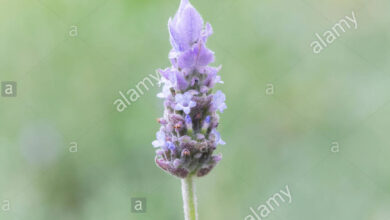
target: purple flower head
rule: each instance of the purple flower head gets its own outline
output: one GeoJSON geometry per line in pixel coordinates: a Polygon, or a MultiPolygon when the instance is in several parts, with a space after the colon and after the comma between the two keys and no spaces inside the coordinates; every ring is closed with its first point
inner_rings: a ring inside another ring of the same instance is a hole
{"type": "Polygon", "coordinates": [[[164,99],[164,116],[158,120],[161,126],[160,130],[156,135],[157,140],[153,141],[153,146],[157,148],[155,162],[163,170],[177,177],[185,178],[189,175],[204,176],[210,172],[223,157],[213,154],[218,144],[225,144],[217,130],[219,120],[218,109],[221,113],[226,109],[225,96],[221,91],[211,94],[216,83],[223,83],[218,73],[222,68],[209,66],[215,60],[214,52],[206,47],[206,43],[213,30],[209,22],[205,25],[201,16],[188,0],[181,0],[180,6],[174,17],[169,19],[168,26],[172,48],[168,57],[173,65],[165,69],[160,69],[162,90],[157,96],[164,99]]]}
{"type": "Polygon", "coordinates": [[[190,109],[196,106],[196,102],[192,101],[192,99],[193,95],[189,92],[187,92],[183,94],[177,94],[175,97],[176,104],[175,106],[175,110],[182,110],[185,114],[189,114],[190,113],[190,109]]]}

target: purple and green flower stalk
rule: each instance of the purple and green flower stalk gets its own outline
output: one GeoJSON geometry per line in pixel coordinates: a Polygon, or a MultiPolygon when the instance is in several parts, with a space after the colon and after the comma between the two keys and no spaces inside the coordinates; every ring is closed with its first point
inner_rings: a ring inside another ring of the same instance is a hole
{"type": "Polygon", "coordinates": [[[155,162],[162,169],[170,174],[182,179],[182,188],[186,220],[197,219],[196,208],[196,200],[192,178],[195,176],[200,177],[207,175],[217,164],[223,156],[213,154],[218,144],[225,144],[217,130],[219,119],[218,111],[222,112],[226,109],[225,96],[221,91],[212,92],[214,85],[218,83],[223,83],[218,73],[222,67],[213,67],[208,65],[214,62],[214,52],[206,47],[207,38],[213,33],[211,25],[204,22],[201,16],[188,0],[181,0],[180,6],[175,16],[168,21],[168,26],[172,48],[169,54],[169,58],[172,66],[159,71],[161,75],[162,91],[157,96],[164,99],[164,116],[157,121],[162,125],[156,135],[157,140],[153,141],[153,146],[157,148],[155,162]]]}

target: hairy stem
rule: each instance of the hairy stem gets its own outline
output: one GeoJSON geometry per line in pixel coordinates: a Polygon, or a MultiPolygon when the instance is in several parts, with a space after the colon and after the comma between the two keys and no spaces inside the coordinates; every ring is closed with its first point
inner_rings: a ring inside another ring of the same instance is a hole
{"type": "Polygon", "coordinates": [[[195,192],[195,186],[193,182],[192,176],[188,176],[187,178],[181,180],[182,184],[183,208],[184,207],[185,220],[198,220],[197,209],[197,204],[195,192]]]}

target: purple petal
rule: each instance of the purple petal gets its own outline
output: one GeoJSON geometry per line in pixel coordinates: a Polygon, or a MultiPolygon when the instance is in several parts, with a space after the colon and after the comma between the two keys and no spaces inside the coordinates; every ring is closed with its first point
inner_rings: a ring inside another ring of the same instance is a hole
{"type": "Polygon", "coordinates": [[[178,18],[177,23],[177,29],[176,29],[182,39],[187,45],[182,45],[185,47],[190,46],[195,42],[199,40],[200,36],[203,26],[203,20],[201,16],[197,11],[192,5],[188,3],[178,18]]]}
{"type": "Polygon", "coordinates": [[[192,68],[195,64],[195,63],[197,56],[197,52],[191,49],[189,50],[188,50],[179,55],[178,60],[177,58],[177,63],[179,67],[183,69],[186,68],[192,68]]]}
{"type": "Polygon", "coordinates": [[[222,160],[222,156],[223,155],[220,154],[212,156],[213,163],[214,162],[216,163],[222,160]]]}
{"type": "Polygon", "coordinates": [[[211,24],[207,22],[204,30],[202,30],[201,34],[201,38],[204,43],[206,43],[209,36],[213,34],[213,30],[211,24]]]}
{"type": "Polygon", "coordinates": [[[187,124],[193,123],[192,122],[191,117],[188,115],[186,115],[185,120],[187,124]]]}
{"type": "Polygon", "coordinates": [[[175,145],[171,142],[167,142],[167,147],[169,150],[174,151],[176,149],[175,145]]]}
{"type": "Polygon", "coordinates": [[[213,95],[212,105],[212,109],[215,110],[220,110],[218,111],[223,112],[223,110],[227,108],[226,103],[225,105],[225,100],[226,98],[224,93],[219,90],[213,95]]]}
{"type": "Polygon", "coordinates": [[[226,144],[221,138],[220,134],[217,130],[213,129],[212,134],[214,135],[216,143],[221,145],[225,145],[226,144]]]}
{"type": "Polygon", "coordinates": [[[192,101],[189,103],[189,107],[192,108],[196,106],[196,102],[192,101]]]}
{"type": "Polygon", "coordinates": [[[168,22],[168,28],[170,36],[170,42],[172,46],[175,50],[180,50],[179,43],[180,45],[179,39],[180,41],[179,36],[174,27],[174,25],[172,19],[170,18],[168,22]]]}
{"type": "Polygon", "coordinates": [[[205,67],[203,70],[206,75],[207,73],[207,77],[204,83],[205,85],[209,87],[213,87],[215,84],[218,78],[217,77],[217,73],[220,71],[221,67],[222,66],[220,66],[216,68],[214,67],[205,67]]]}
{"type": "Polygon", "coordinates": [[[190,107],[184,107],[183,110],[185,114],[189,114],[190,112],[190,107]]]}
{"type": "Polygon", "coordinates": [[[214,62],[214,52],[205,47],[205,45],[200,41],[198,45],[199,45],[197,52],[198,56],[197,55],[196,65],[199,66],[206,66],[211,63],[214,62]]]}
{"type": "Polygon", "coordinates": [[[190,4],[188,0],[182,0],[179,8],[174,18],[169,20],[168,25],[170,36],[171,43],[174,48],[179,51],[183,51],[191,48],[192,44],[199,40],[201,36],[202,29],[203,25],[203,20],[201,16],[194,7],[190,4]]]}
{"type": "Polygon", "coordinates": [[[184,90],[188,87],[188,83],[185,78],[182,72],[177,71],[176,74],[176,85],[179,90],[184,90]]]}
{"type": "Polygon", "coordinates": [[[173,19],[171,17],[168,22],[168,27],[170,35],[170,40],[172,47],[176,50],[181,51],[185,49],[183,46],[185,45],[185,42],[181,36],[180,32],[177,28],[178,19],[179,21],[183,15],[183,12],[186,7],[190,4],[189,1],[190,0],[181,0],[180,6],[173,19]]]}

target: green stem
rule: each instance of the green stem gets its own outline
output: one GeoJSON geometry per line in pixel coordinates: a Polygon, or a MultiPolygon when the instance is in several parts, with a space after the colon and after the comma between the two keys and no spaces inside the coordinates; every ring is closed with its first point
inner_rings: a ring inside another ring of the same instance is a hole
{"type": "Polygon", "coordinates": [[[183,208],[184,207],[185,220],[198,220],[197,209],[197,204],[195,192],[195,186],[193,182],[192,176],[188,176],[187,178],[181,180],[182,184],[183,208]]]}

